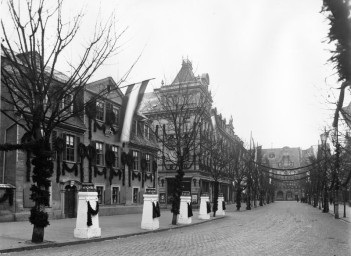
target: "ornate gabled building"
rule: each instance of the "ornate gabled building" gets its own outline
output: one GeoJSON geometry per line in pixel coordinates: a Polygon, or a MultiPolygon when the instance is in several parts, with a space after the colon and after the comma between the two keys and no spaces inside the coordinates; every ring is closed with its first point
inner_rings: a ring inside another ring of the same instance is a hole
{"type": "Polygon", "coordinates": [[[302,197],[302,192],[300,184],[300,179],[303,178],[299,173],[303,172],[303,170],[299,169],[302,165],[302,152],[300,148],[283,147],[283,148],[262,149],[263,159],[268,159],[269,165],[272,168],[271,173],[273,177],[272,183],[274,184],[275,190],[275,200],[295,200],[302,197]],[[287,176],[289,175],[295,175],[293,176],[287,176]]]}
{"type": "MultiPolygon", "coordinates": [[[[201,134],[208,134],[209,137],[216,136],[223,138],[227,145],[240,139],[234,133],[233,121],[228,122],[214,109],[212,109],[212,97],[209,88],[210,81],[208,73],[196,76],[193,72],[192,63],[188,60],[183,60],[181,68],[171,84],[166,84],[162,83],[161,87],[154,90],[153,92],[145,94],[143,101],[139,110],[153,122],[153,129],[158,138],[160,151],[159,150],[158,172],[160,200],[161,204],[165,205],[171,203],[177,169],[176,164],[172,159],[165,159],[165,155],[170,155],[173,153],[168,152],[169,146],[165,148],[164,143],[169,144],[174,140],[176,136],[195,136],[193,140],[182,139],[178,139],[179,143],[184,143],[184,148],[181,153],[188,159],[184,166],[184,175],[182,185],[184,191],[190,191],[192,198],[193,206],[198,206],[201,193],[208,192],[212,201],[213,193],[213,177],[208,169],[210,160],[207,161],[201,158],[201,134]],[[191,145],[185,146],[184,141],[191,141],[191,145]],[[217,125],[214,127],[211,117],[216,120],[217,125]],[[182,130],[180,134],[175,134],[178,130],[182,130]],[[172,115],[175,120],[170,120],[172,115]],[[187,154],[183,153],[187,150],[187,154]]],[[[223,194],[226,201],[232,201],[232,197],[231,180],[227,174],[227,178],[219,180],[220,190],[223,194]]]]}

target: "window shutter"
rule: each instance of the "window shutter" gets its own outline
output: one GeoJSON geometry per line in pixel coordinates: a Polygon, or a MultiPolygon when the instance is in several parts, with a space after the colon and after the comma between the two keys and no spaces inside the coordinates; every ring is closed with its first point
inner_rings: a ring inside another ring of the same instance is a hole
{"type": "Polygon", "coordinates": [[[76,154],[75,152],[76,156],[75,154],[75,160],[80,163],[81,162],[81,158],[79,154],[79,150],[78,150],[80,142],[80,137],[77,136],[76,139],[75,150],[76,154]]]}
{"type": "Polygon", "coordinates": [[[63,150],[62,155],[63,153],[63,158],[61,159],[66,160],[66,134],[64,133],[62,133],[63,145],[63,150]]]}

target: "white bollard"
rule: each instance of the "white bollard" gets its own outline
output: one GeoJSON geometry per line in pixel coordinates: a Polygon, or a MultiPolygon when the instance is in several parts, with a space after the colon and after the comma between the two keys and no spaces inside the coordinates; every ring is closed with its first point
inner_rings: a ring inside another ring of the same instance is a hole
{"type": "Polygon", "coordinates": [[[144,196],[144,200],[142,217],[141,228],[143,229],[154,230],[159,228],[159,217],[157,217],[153,216],[154,211],[154,207],[157,205],[158,201],[158,194],[156,194],[156,189],[154,188],[147,188],[145,194],[142,196],[144,196]]]}
{"type": "Polygon", "coordinates": [[[207,213],[207,202],[209,202],[209,197],[207,193],[205,193],[201,195],[200,200],[201,200],[200,203],[200,208],[198,218],[201,219],[210,219],[210,213],[207,213]]]}
{"type": "MultiPolygon", "coordinates": [[[[178,223],[181,224],[190,224],[192,223],[192,219],[190,215],[190,217],[188,217],[188,204],[191,204],[191,196],[189,191],[184,191],[183,190],[182,195],[180,198],[180,213],[178,216],[178,223]]],[[[191,205],[190,206],[191,208],[191,205]]]]}
{"type": "Polygon", "coordinates": [[[94,187],[92,184],[86,185],[83,184],[83,190],[78,192],[78,207],[76,223],[76,227],[74,230],[74,237],[79,238],[86,238],[101,237],[101,229],[99,226],[99,222],[98,213],[95,215],[91,215],[91,226],[88,226],[87,221],[88,223],[88,202],[93,210],[96,210],[98,199],[98,193],[94,191],[94,187]]]}
{"type": "Polygon", "coordinates": [[[220,194],[218,198],[218,209],[216,213],[217,216],[224,216],[225,214],[225,210],[224,212],[223,205],[224,199],[223,195],[220,194]]]}

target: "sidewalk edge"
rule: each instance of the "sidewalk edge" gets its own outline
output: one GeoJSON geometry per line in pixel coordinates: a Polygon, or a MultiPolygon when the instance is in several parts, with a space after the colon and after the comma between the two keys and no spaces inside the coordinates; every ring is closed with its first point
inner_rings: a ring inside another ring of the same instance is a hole
{"type": "Polygon", "coordinates": [[[227,216],[217,216],[213,218],[196,223],[186,224],[177,224],[177,226],[146,231],[127,234],[123,235],[119,235],[104,237],[88,239],[78,240],[79,241],[59,242],[55,242],[43,244],[34,245],[30,246],[25,246],[0,250],[0,254],[14,252],[18,252],[32,250],[49,248],[53,248],[67,246],[75,245],[84,244],[92,242],[99,242],[108,240],[112,240],[121,238],[125,238],[133,236],[155,233],[177,229],[191,226],[195,226],[201,224],[217,220],[225,218],[227,216]]]}

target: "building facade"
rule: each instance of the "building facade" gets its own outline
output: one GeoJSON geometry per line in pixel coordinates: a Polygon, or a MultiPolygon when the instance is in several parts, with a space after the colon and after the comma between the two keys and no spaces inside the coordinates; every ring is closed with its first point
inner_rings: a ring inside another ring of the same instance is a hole
{"type": "MultiPolygon", "coordinates": [[[[92,98],[96,98],[94,104],[90,104],[83,113],[59,124],[51,134],[50,143],[52,152],[53,174],[51,178],[50,195],[50,205],[47,209],[50,219],[76,217],[78,199],[77,195],[84,181],[93,183],[98,193],[98,198],[100,205],[100,215],[106,215],[142,212],[143,194],[146,188],[155,186],[157,144],[149,131],[149,121],[139,113],[134,114],[130,142],[120,143],[119,132],[121,120],[119,120],[121,107],[124,96],[112,78],[109,77],[86,85],[84,91],[78,98],[83,104],[92,98]],[[126,164],[126,158],[131,160],[126,164]]],[[[34,202],[30,199],[32,180],[32,168],[31,161],[33,157],[30,151],[13,150],[15,151],[1,152],[0,159],[0,173],[1,177],[0,192],[0,221],[8,221],[27,220],[34,202]]],[[[23,128],[1,113],[0,139],[1,143],[20,144],[26,138],[23,128]]],[[[72,99],[70,94],[66,96],[64,102],[57,103],[65,107],[72,99]]],[[[58,72],[60,76],[56,83],[64,82],[65,76],[58,72]]],[[[1,109],[9,107],[5,102],[1,102],[1,109]]],[[[76,103],[75,101],[67,111],[72,111],[76,103]]],[[[6,95],[2,85],[2,96],[6,95]]]]}
{"type": "Polygon", "coordinates": [[[303,176],[298,173],[303,173],[303,169],[299,169],[302,165],[302,150],[299,148],[282,147],[282,148],[262,149],[263,159],[268,159],[269,165],[272,169],[270,171],[273,177],[272,180],[272,184],[274,184],[275,190],[275,195],[274,197],[276,201],[283,200],[293,200],[302,199],[303,193],[300,182],[303,176]],[[287,175],[294,175],[293,177],[287,175]]]}
{"type": "MultiPolygon", "coordinates": [[[[217,136],[223,138],[227,146],[236,143],[239,139],[234,133],[234,129],[232,119],[229,123],[214,109],[212,109],[212,97],[209,88],[210,83],[208,74],[199,75],[197,76],[193,73],[192,64],[189,60],[183,60],[181,68],[171,84],[166,84],[162,83],[161,87],[145,95],[141,106],[140,111],[152,121],[154,130],[159,142],[158,180],[160,199],[161,205],[165,207],[171,204],[174,189],[175,177],[177,173],[177,166],[175,154],[176,148],[176,144],[172,150],[169,144],[174,140],[184,144],[184,149],[179,150],[178,157],[186,157],[187,161],[184,165],[184,175],[182,183],[182,190],[191,192],[193,206],[198,208],[200,201],[200,197],[202,193],[208,193],[211,201],[213,200],[214,184],[214,177],[209,168],[211,159],[203,159],[201,152],[201,147],[204,134],[206,134],[207,138],[217,136]],[[194,136],[194,140],[187,140],[185,136],[194,136]],[[191,145],[185,145],[188,141],[191,145]],[[215,127],[213,119],[217,125],[215,127]],[[181,130],[180,134],[175,134],[181,130]],[[181,138],[184,134],[185,138],[181,138]]],[[[221,175],[219,182],[219,190],[223,195],[226,202],[233,201],[232,180],[228,175],[221,175]]]]}

